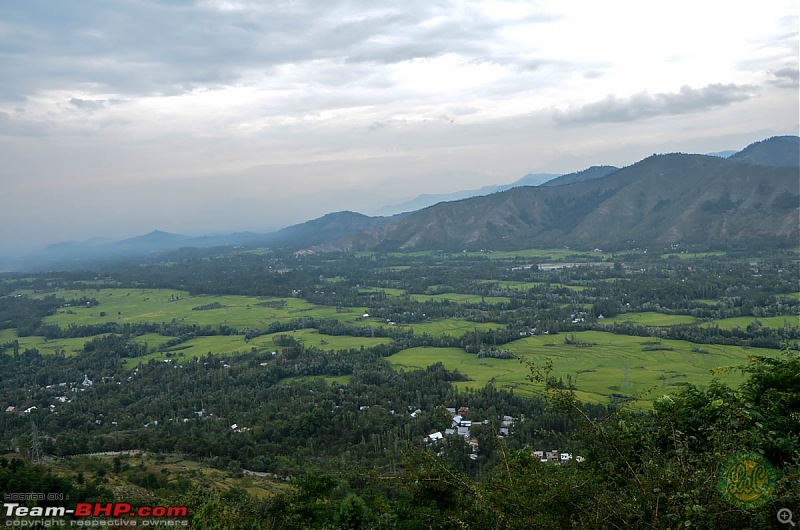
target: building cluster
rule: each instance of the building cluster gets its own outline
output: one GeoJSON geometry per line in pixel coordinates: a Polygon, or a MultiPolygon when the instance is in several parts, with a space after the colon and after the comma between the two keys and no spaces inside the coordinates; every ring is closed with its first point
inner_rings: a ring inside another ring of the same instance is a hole
{"type": "MultiPolygon", "coordinates": [[[[41,389],[54,393],[67,392],[74,392],[85,391],[93,386],[93,381],[89,379],[85,374],[84,379],[81,383],[70,383],[64,382],[48,385],[41,389]]],[[[26,408],[20,407],[13,405],[8,405],[4,410],[5,413],[14,414],[20,413],[24,414],[28,414],[40,408],[34,405],[26,408]]],[[[43,409],[56,414],[57,405],[72,402],[66,395],[58,395],[53,397],[53,403],[43,409]]]]}
{"type": "MultiPolygon", "coordinates": [[[[473,435],[471,428],[475,425],[490,425],[490,420],[486,419],[480,420],[468,420],[466,418],[469,413],[469,407],[461,407],[457,409],[453,407],[448,407],[447,409],[451,416],[451,427],[446,429],[443,433],[439,431],[429,434],[422,440],[427,443],[440,442],[446,439],[446,437],[453,437],[457,436],[462,438],[468,443],[471,448],[470,459],[477,460],[480,449],[478,440],[473,435]]],[[[510,416],[502,416],[498,437],[506,437],[512,434],[511,428],[517,420],[510,416]]]]}
{"type": "Polygon", "coordinates": [[[585,462],[585,457],[578,455],[573,458],[571,453],[560,452],[554,449],[555,450],[547,451],[536,450],[532,452],[532,456],[539,459],[541,463],[566,463],[573,460],[578,463],[585,462]]]}

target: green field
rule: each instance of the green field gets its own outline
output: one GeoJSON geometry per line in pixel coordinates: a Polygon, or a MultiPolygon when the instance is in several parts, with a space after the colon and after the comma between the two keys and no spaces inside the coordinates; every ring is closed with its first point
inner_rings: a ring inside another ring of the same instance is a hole
{"type": "Polygon", "coordinates": [[[724,256],[726,252],[720,251],[714,251],[710,252],[684,253],[671,253],[661,254],[661,259],[668,259],[675,258],[684,260],[691,259],[695,259],[714,256],[724,256]]]}
{"type": "Polygon", "coordinates": [[[428,334],[434,337],[441,337],[447,335],[459,337],[466,333],[476,329],[483,330],[495,329],[505,327],[495,323],[481,323],[468,321],[464,319],[454,318],[450,319],[404,325],[395,326],[402,329],[412,329],[416,335],[428,334]]]}
{"type": "Polygon", "coordinates": [[[448,301],[461,304],[478,304],[484,302],[490,304],[510,303],[509,297],[485,296],[470,294],[445,293],[441,294],[430,295],[426,294],[411,294],[410,299],[420,302],[424,302],[433,301],[433,302],[448,301]]]}
{"type": "Polygon", "coordinates": [[[720,302],[718,301],[720,300],[712,299],[695,299],[691,301],[695,302],[713,306],[720,302]]]}
{"type": "MultiPolygon", "coordinates": [[[[436,257],[450,259],[461,257],[484,257],[488,259],[503,260],[511,260],[519,258],[539,258],[547,260],[562,261],[567,259],[592,257],[598,260],[612,256],[615,254],[604,252],[584,251],[561,248],[557,249],[526,249],[507,251],[473,251],[453,252],[431,251],[393,252],[384,255],[396,258],[407,258],[436,257]]],[[[359,258],[369,258],[379,254],[373,251],[360,251],[355,254],[359,258]]]]}
{"type": "Polygon", "coordinates": [[[280,380],[279,385],[289,385],[298,382],[308,383],[320,380],[324,382],[328,385],[335,383],[344,386],[348,384],[352,376],[348,375],[343,375],[339,376],[304,376],[288,377],[280,380]]]}
{"type": "MultiPolygon", "coordinates": [[[[656,344],[653,338],[618,335],[604,332],[587,331],[574,334],[576,341],[590,346],[565,345],[564,338],[573,334],[529,337],[512,342],[502,347],[516,353],[520,359],[481,359],[458,348],[414,348],[402,351],[387,359],[400,368],[423,368],[440,360],[447,369],[457,369],[472,381],[456,383],[461,388],[479,388],[490,382],[499,388],[512,389],[518,393],[529,394],[541,391],[541,387],[526,380],[529,373],[528,367],[519,361],[531,361],[542,368],[549,358],[553,361],[555,376],[567,381],[567,376],[571,376],[580,398],[596,402],[608,402],[612,394],[637,395],[644,400],[651,400],[660,395],[673,391],[674,385],[684,383],[707,384],[715,377],[710,371],[717,368],[743,365],[749,355],[775,356],[776,351],[756,348],[745,349],[737,346],[699,345],[683,341],[663,340],[656,344]],[[649,351],[644,348],[672,348],[649,351]]],[[[743,379],[739,373],[732,371],[717,375],[721,380],[734,384],[743,379]]]]}
{"type": "Polygon", "coordinates": [[[406,295],[406,291],[401,289],[380,287],[364,287],[358,289],[360,293],[373,293],[382,292],[389,296],[393,296],[398,297],[406,295]]]}
{"type": "MultiPolygon", "coordinates": [[[[232,354],[250,351],[253,347],[246,343],[243,335],[224,335],[220,336],[211,336],[197,337],[162,351],[156,351],[140,357],[126,359],[124,367],[128,369],[134,368],[141,363],[145,364],[152,359],[160,361],[171,359],[178,362],[194,359],[210,353],[217,354],[232,354]]],[[[148,346],[158,346],[148,342],[148,346]]]]}
{"type": "Polygon", "coordinates": [[[133,341],[142,344],[146,344],[149,350],[154,351],[158,350],[160,345],[164,343],[169,340],[173,339],[173,337],[163,335],[155,333],[149,333],[141,335],[132,338],[133,341]]]}
{"type": "Polygon", "coordinates": [[[682,324],[691,324],[696,322],[697,318],[687,315],[671,315],[654,312],[644,312],[640,313],[626,313],[618,315],[614,317],[605,319],[605,322],[613,322],[618,323],[627,322],[631,322],[635,324],[647,326],[670,326],[682,324]]]}
{"type": "Polygon", "coordinates": [[[570,250],[572,249],[528,249],[512,251],[467,252],[451,254],[455,256],[463,255],[473,257],[484,256],[490,259],[500,259],[533,258],[556,261],[562,261],[578,257],[584,258],[589,257],[599,261],[604,258],[611,256],[613,254],[601,252],[570,250]]]}
{"type": "Polygon", "coordinates": [[[171,338],[156,334],[147,334],[133,339],[141,343],[147,343],[150,348],[156,350],[142,357],[126,359],[125,368],[132,368],[151,359],[162,361],[169,359],[181,361],[197,358],[209,353],[218,354],[233,354],[251,351],[255,349],[262,352],[279,350],[281,348],[272,341],[278,335],[289,335],[308,347],[312,346],[324,350],[331,351],[345,349],[355,349],[374,346],[391,342],[390,338],[380,338],[324,335],[313,329],[298,330],[260,336],[248,341],[241,335],[204,336],[195,338],[163,350],[158,349],[158,346],[171,338]]]}
{"type": "Polygon", "coordinates": [[[717,320],[704,324],[707,327],[717,326],[721,329],[732,329],[738,326],[744,330],[751,322],[758,321],[765,327],[773,328],[774,329],[788,327],[800,327],[800,316],[794,315],[792,316],[762,317],[754,317],[750,316],[742,317],[736,317],[717,320]]]}
{"type": "Polygon", "coordinates": [[[387,344],[392,342],[391,338],[379,337],[355,337],[347,335],[342,335],[336,336],[321,334],[316,329],[302,329],[300,330],[290,331],[261,336],[257,337],[250,341],[250,345],[274,350],[278,348],[273,341],[276,336],[285,335],[292,337],[307,347],[315,347],[322,350],[332,351],[346,349],[358,349],[362,347],[366,348],[376,346],[380,344],[387,344]]]}
{"type": "MultiPolygon", "coordinates": [[[[339,308],[315,305],[298,298],[265,298],[229,295],[223,296],[193,296],[186,292],[168,289],[101,289],[97,290],[57,291],[58,296],[68,299],[92,297],[98,300],[99,305],[92,307],[71,307],[58,309],[57,314],[45,318],[44,322],[65,327],[71,324],[84,325],[112,322],[169,322],[174,321],[186,324],[209,325],[225,325],[238,328],[248,327],[263,328],[273,322],[303,318],[334,319],[346,322],[356,322],[364,312],[365,308],[339,308]],[[215,309],[196,309],[213,304],[219,304],[215,309]]],[[[43,296],[46,294],[38,293],[34,296],[43,296]]]]}
{"type": "Polygon", "coordinates": [[[536,288],[540,288],[544,286],[552,289],[565,288],[577,291],[581,291],[587,288],[583,286],[568,285],[560,283],[534,282],[508,281],[504,280],[483,280],[479,283],[487,284],[491,284],[503,289],[518,291],[527,291],[536,288]]]}
{"type": "MultiPolygon", "coordinates": [[[[15,329],[8,330],[0,330],[0,344],[9,342],[14,340],[18,340],[20,353],[26,349],[38,349],[41,354],[54,354],[63,352],[64,356],[70,356],[78,354],[83,350],[84,344],[93,338],[104,335],[99,335],[94,337],[82,338],[44,339],[44,337],[38,336],[18,337],[15,329]]],[[[6,353],[11,353],[11,350],[7,350],[6,353]]]]}

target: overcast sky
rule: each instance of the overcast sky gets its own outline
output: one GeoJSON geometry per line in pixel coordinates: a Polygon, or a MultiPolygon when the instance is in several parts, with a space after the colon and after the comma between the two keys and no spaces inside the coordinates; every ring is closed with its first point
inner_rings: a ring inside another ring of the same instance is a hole
{"type": "Polygon", "coordinates": [[[94,237],[127,237],[158,229],[187,234],[268,230],[346,208],[367,213],[423,193],[439,193],[512,182],[531,172],[567,173],[596,164],[628,165],[654,152],[707,152],[738,148],[773,135],[798,133],[798,3],[794,0],[768,2],[569,0],[510,2],[454,0],[251,1],[247,0],[6,0],[0,6],[0,255],[28,251],[44,243],[94,237]]]}

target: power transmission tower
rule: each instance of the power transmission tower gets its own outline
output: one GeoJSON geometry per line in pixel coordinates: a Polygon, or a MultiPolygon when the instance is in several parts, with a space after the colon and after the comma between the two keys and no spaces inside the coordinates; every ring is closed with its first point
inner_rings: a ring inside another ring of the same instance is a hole
{"type": "Polygon", "coordinates": [[[36,423],[32,421],[31,438],[30,442],[31,456],[32,461],[37,464],[41,464],[43,459],[41,444],[39,436],[38,429],[36,423]]]}

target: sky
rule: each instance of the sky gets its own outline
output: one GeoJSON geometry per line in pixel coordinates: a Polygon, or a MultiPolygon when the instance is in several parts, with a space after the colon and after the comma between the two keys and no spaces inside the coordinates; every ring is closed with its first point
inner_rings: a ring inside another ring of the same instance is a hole
{"type": "Polygon", "coordinates": [[[798,134],[798,3],[794,0],[753,3],[710,0],[630,1],[313,0],[265,1],[235,0],[10,0],[0,3],[0,255],[24,254],[52,242],[131,237],[156,229],[196,236],[243,230],[264,232],[342,209],[370,213],[424,193],[442,193],[512,182],[529,173],[566,173],[601,164],[627,166],[655,152],[710,152],[740,148],[773,135],[798,134]]]}

